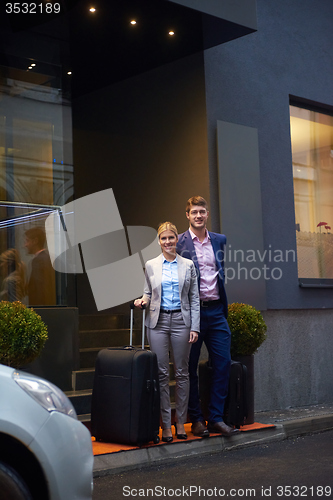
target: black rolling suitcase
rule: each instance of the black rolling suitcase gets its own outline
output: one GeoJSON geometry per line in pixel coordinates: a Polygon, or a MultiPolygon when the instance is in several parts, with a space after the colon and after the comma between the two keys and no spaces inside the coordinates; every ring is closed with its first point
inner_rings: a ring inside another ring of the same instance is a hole
{"type": "MultiPolygon", "coordinates": [[[[225,403],[223,418],[226,424],[238,428],[243,425],[247,417],[247,391],[246,387],[247,377],[247,369],[245,365],[239,362],[231,360],[228,394],[225,403]]],[[[208,420],[208,408],[210,396],[210,388],[211,384],[212,368],[209,361],[203,361],[199,363],[199,391],[201,406],[204,418],[208,420]]]]}
{"type": "Polygon", "coordinates": [[[144,321],[145,317],[143,311],[142,340],[142,349],[132,347],[133,315],[134,305],[131,305],[131,315],[130,346],[119,348],[102,349],[97,356],[92,397],[91,420],[91,433],[96,439],[101,441],[135,445],[141,445],[151,441],[159,443],[160,402],[157,358],[155,353],[144,349],[144,321]]]}
{"type": "Polygon", "coordinates": [[[226,424],[240,428],[238,427],[243,426],[248,415],[247,392],[247,367],[242,363],[235,361],[231,361],[229,384],[228,395],[225,403],[224,414],[224,420],[226,424]]]}

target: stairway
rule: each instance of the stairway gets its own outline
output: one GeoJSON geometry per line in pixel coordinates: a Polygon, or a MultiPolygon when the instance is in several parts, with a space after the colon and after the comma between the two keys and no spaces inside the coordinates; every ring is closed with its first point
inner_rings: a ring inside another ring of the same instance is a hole
{"type": "MultiPolygon", "coordinates": [[[[85,421],[90,420],[91,406],[91,401],[94,373],[95,362],[99,350],[108,347],[112,347],[125,345],[129,343],[129,315],[122,314],[106,315],[79,315],[79,369],[72,372],[72,392],[66,392],[74,407],[80,420],[85,421]]],[[[136,330],[132,340],[136,343],[137,339],[137,332],[136,330]]]]}
{"type": "MultiPolygon", "coordinates": [[[[82,422],[86,422],[90,421],[91,403],[95,363],[98,352],[102,349],[108,347],[117,347],[129,345],[130,332],[129,327],[129,319],[130,315],[123,312],[111,315],[79,315],[79,350],[80,368],[72,373],[72,386],[73,390],[66,393],[73,405],[79,418],[82,422]]],[[[142,342],[142,318],[139,311],[134,311],[133,345],[141,348],[142,342]]],[[[170,391],[172,402],[174,398],[174,387],[173,366],[171,362],[170,367],[170,391]]],[[[145,339],[146,347],[147,347],[147,339],[145,339]]]]}

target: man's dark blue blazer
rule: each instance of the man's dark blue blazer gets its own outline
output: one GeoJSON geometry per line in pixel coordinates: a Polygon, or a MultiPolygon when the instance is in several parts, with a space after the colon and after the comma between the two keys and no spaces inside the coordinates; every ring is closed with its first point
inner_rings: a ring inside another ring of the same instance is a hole
{"type": "MultiPolygon", "coordinates": [[[[220,297],[222,302],[225,319],[228,315],[228,305],[227,298],[224,286],[224,251],[226,243],[226,238],[223,234],[208,232],[212,245],[215,257],[218,273],[218,282],[220,297]]],[[[185,258],[191,259],[195,265],[198,278],[198,284],[200,290],[200,272],[197,258],[192,238],[188,229],[187,231],[179,235],[179,239],[177,245],[177,253],[178,253],[185,258]]]]}

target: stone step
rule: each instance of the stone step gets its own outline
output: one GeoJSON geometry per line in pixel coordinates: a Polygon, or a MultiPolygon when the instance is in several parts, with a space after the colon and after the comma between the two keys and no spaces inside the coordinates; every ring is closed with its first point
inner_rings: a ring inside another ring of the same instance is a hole
{"type": "Polygon", "coordinates": [[[79,391],[75,391],[65,392],[66,396],[69,398],[75,409],[78,416],[84,414],[91,414],[91,408],[92,390],[81,390],[79,391]]]}
{"type": "MultiPolygon", "coordinates": [[[[80,349],[84,348],[107,347],[115,347],[120,346],[129,345],[130,341],[130,331],[127,327],[127,329],[116,329],[84,330],[80,330],[79,335],[79,345],[80,349]]],[[[132,343],[135,345],[141,345],[142,331],[137,329],[133,329],[133,338],[132,343]]],[[[147,343],[147,339],[145,336],[145,340],[147,343]]]]}
{"type": "MultiPolygon", "coordinates": [[[[87,413],[85,414],[77,414],[79,422],[80,421],[86,424],[89,430],[91,430],[91,424],[90,426],[91,420],[91,413],[87,413]]],[[[172,422],[174,422],[175,418],[175,403],[173,402],[171,402],[171,414],[172,422]]],[[[160,425],[162,426],[161,422],[160,425]]]]}
{"type": "Polygon", "coordinates": [[[114,314],[112,315],[108,314],[104,314],[99,315],[95,314],[96,315],[79,315],[79,330],[87,330],[110,329],[129,328],[129,315],[119,314],[114,314]]]}
{"type": "MultiPolygon", "coordinates": [[[[98,353],[100,350],[106,348],[102,346],[98,346],[100,347],[84,348],[83,348],[79,350],[80,362],[80,369],[84,369],[93,368],[95,367],[96,360],[98,353]]],[[[135,347],[141,348],[141,345],[135,345],[135,347]]],[[[145,348],[148,349],[148,345],[145,345],[145,348]]]]}
{"type": "MultiPolygon", "coordinates": [[[[67,392],[65,393],[72,403],[80,420],[84,419],[86,420],[90,420],[91,409],[92,393],[92,389],[88,390],[78,390],[67,392]]],[[[175,382],[170,380],[170,395],[171,407],[174,408],[175,394],[175,382]]]]}
{"type": "MultiPolygon", "coordinates": [[[[72,372],[72,385],[73,391],[87,390],[91,390],[93,386],[94,375],[95,369],[93,368],[87,368],[78,370],[72,372]]],[[[174,381],[174,368],[173,363],[170,363],[170,381],[174,381]]]]}
{"type": "Polygon", "coordinates": [[[95,369],[93,368],[88,368],[86,369],[78,370],[72,372],[72,385],[73,391],[87,390],[91,390],[93,386],[93,384],[95,369]]]}
{"type": "MultiPolygon", "coordinates": [[[[72,403],[78,416],[80,420],[90,420],[91,411],[92,391],[90,390],[82,390],[78,391],[73,391],[65,393],[72,403]]],[[[175,385],[173,381],[170,384],[170,393],[171,407],[173,408],[175,407],[174,398],[175,385]]]]}

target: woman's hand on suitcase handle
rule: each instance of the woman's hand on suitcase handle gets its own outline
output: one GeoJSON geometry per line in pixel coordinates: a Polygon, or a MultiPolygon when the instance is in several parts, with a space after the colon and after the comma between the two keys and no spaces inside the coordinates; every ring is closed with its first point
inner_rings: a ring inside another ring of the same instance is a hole
{"type": "Polygon", "coordinates": [[[189,343],[195,343],[198,339],[198,333],[194,331],[190,331],[190,334],[189,343]]]}
{"type": "Polygon", "coordinates": [[[144,301],[141,297],[140,299],[136,299],[134,302],[134,305],[137,307],[141,307],[139,308],[144,309],[146,307],[147,303],[148,302],[144,301]]]}

